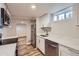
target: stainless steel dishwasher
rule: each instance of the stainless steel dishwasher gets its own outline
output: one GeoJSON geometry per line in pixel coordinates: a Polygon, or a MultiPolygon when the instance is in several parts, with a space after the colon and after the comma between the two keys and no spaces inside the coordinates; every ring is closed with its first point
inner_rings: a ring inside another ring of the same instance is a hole
{"type": "Polygon", "coordinates": [[[1,40],[2,36],[2,33],[0,33],[0,46],[2,43],[2,38],[1,40]]]}
{"type": "Polygon", "coordinates": [[[51,41],[47,39],[45,39],[45,55],[48,56],[59,56],[59,52],[58,43],[51,41]]]}

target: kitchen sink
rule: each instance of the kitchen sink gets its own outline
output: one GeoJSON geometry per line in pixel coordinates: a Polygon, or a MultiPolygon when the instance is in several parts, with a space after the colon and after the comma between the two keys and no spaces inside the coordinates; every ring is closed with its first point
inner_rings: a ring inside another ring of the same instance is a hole
{"type": "Polygon", "coordinates": [[[43,37],[47,37],[47,35],[39,35],[43,37]]]}

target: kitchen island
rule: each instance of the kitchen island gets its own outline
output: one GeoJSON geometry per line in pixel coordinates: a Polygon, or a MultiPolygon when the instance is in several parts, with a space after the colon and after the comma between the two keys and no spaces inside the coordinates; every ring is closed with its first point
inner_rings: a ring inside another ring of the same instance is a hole
{"type": "Polygon", "coordinates": [[[1,36],[3,37],[0,39],[2,43],[1,45],[0,43],[0,56],[16,56],[17,54],[17,49],[18,39],[25,38],[27,37],[25,36],[15,36],[5,37],[1,36]]]}
{"type": "Polygon", "coordinates": [[[2,37],[0,40],[1,44],[0,45],[0,56],[16,56],[16,50],[18,37],[2,37]]]}
{"type": "Polygon", "coordinates": [[[12,44],[1,45],[0,48],[0,56],[15,56],[16,54],[16,43],[12,43],[12,44]]]}

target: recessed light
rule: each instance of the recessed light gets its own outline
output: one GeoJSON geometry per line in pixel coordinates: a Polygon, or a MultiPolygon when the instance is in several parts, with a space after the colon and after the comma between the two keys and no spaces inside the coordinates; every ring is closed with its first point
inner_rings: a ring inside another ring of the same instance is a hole
{"type": "Polygon", "coordinates": [[[21,24],[24,24],[24,21],[21,21],[21,24]]]}
{"type": "Polygon", "coordinates": [[[35,5],[31,5],[31,8],[34,9],[37,7],[35,5]]]}

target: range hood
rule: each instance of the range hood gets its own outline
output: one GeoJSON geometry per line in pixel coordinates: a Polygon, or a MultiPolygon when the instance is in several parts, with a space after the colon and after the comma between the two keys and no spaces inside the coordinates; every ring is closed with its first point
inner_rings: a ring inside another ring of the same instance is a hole
{"type": "Polygon", "coordinates": [[[41,29],[47,34],[43,35],[40,35],[46,37],[48,36],[48,32],[52,31],[51,30],[51,27],[41,27],[41,29]]]}
{"type": "Polygon", "coordinates": [[[50,32],[51,31],[51,27],[42,27],[40,28],[44,31],[46,31],[50,32]]]}

